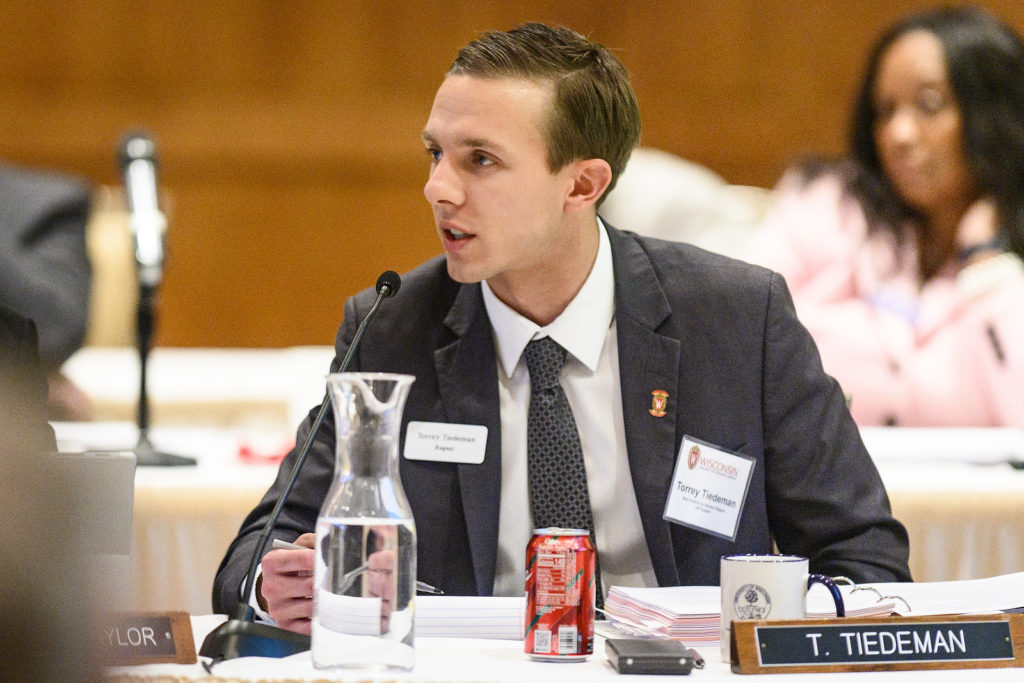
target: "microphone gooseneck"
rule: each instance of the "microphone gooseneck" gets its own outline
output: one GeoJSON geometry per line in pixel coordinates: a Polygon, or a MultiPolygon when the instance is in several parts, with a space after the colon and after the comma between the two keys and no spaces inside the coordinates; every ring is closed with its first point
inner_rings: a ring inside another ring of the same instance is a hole
{"type": "MultiPolygon", "coordinates": [[[[305,635],[253,621],[254,611],[250,604],[254,591],[255,575],[267,544],[282,510],[330,406],[330,395],[326,392],[309,432],[299,451],[287,482],[259,536],[244,582],[239,588],[239,601],[229,620],[206,636],[199,654],[212,658],[215,662],[245,656],[284,657],[310,648],[310,637],[305,635]]],[[[376,286],[377,297],[359,326],[337,372],[345,372],[369,322],[374,318],[383,300],[396,294],[401,284],[401,277],[393,271],[386,271],[378,278],[376,286]]]]}

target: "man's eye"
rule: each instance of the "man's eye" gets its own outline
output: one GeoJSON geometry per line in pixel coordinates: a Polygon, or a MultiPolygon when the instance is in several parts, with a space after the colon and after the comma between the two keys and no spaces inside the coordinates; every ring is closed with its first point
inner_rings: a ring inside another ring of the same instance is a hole
{"type": "Polygon", "coordinates": [[[476,153],[471,156],[473,164],[480,166],[488,166],[493,164],[494,162],[491,158],[482,154],[476,153]]]}
{"type": "Polygon", "coordinates": [[[432,162],[436,163],[440,160],[441,156],[441,151],[435,148],[427,148],[426,151],[432,162]]]}

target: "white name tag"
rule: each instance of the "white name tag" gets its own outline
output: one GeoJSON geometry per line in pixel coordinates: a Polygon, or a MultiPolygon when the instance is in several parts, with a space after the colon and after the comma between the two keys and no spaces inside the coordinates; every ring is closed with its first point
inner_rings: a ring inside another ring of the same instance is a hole
{"type": "Polygon", "coordinates": [[[411,460],[421,460],[473,464],[480,464],[484,460],[487,435],[488,430],[486,426],[410,421],[407,428],[404,450],[404,458],[411,460]]]}
{"type": "Polygon", "coordinates": [[[749,457],[730,453],[688,436],[684,436],[663,517],[667,520],[735,541],[740,516],[744,507],[755,460],[749,457]]]}

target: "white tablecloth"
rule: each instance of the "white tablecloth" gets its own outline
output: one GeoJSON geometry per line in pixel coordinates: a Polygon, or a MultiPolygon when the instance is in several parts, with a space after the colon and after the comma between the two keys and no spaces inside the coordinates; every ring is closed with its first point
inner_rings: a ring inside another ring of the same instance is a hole
{"type": "MultiPolygon", "coordinates": [[[[261,432],[250,429],[154,428],[151,435],[158,448],[199,458],[198,467],[138,468],[136,475],[135,506],[131,562],[132,594],[129,606],[134,609],[181,610],[196,613],[209,613],[212,581],[217,566],[242,521],[276,476],[277,466],[245,464],[237,455],[243,445],[261,454],[283,450],[294,437],[282,431],[261,432]]],[[[907,526],[911,544],[911,570],[916,581],[933,581],[981,578],[1024,570],[1024,472],[1002,465],[979,465],[951,463],[893,462],[879,464],[896,516],[907,526]]],[[[69,447],[114,448],[135,443],[137,432],[131,423],[57,424],[61,444],[69,447]]]]}
{"type": "MultiPolygon", "coordinates": [[[[323,398],[324,376],[334,352],[328,347],[271,350],[155,349],[151,362],[152,440],[160,449],[198,457],[198,468],[139,468],[136,475],[134,531],[131,562],[132,594],[129,606],[136,609],[181,610],[200,615],[209,611],[212,579],[223,554],[245,516],[275,478],[276,466],[247,464],[238,456],[243,447],[254,453],[283,452],[291,441],[300,418],[323,398]]],[[[908,528],[911,546],[910,566],[915,580],[932,581],[979,578],[1024,570],[1024,472],[1002,463],[1008,458],[1024,459],[1024,433],[1013,430],[917,430],[863,429],[865,439],[885,482],[895,514],[908,528]]],[[[138,378],[137,359],[131,349],[87,349],[74,356],[65,369],[91,395],[103,414],[133,420],[138,378]]],[[[61,448],[131,448],[138,438],[132,422],[56,424],[61,448]]]]}
{"type": "MultiPolygon", "coordinates": [[[[416,663],[410,673],[377,673],[368,670],[322,671],[313,668],[309,651],[284,659],[242,658],[221,663],[212,668],[212,677],[199,665],[153,665],[112,669],[109,674],[118,681],[159,681],[166,683],[181,681],[333,681],[366,683],[387,681],[424,683],[437,681],[487,683],[565,683],[569,681],[602,681],[622,680],[606,660],[604,639],[597,636],[594,655],[582,662],[556,663],[531,661],[522,651],[522,641],[439,638],[416,638],[416,663]]],[[[864,673],[794,674],[773,674],[768,680],[778,683],[793,681],[800,683],[833,682],[895,681],[901,683],[939,683],[963,681],[967,677],[976,682],[1021,680],[1022,669],[994,669],[930,671],[873,672],[866,678],[864,673]]],[[[736,680],[727,665],[721,661],[717,647],[698,649],[706,661],[706,668],[691,673],[695,680],[736,680]]],[[[218,624],[222,617],[193,617],[192,621],[198,649],[206,633],[218,624]]],[[[677,679],[663,676],[630,675],[627,680],[631,683],[658,682],[677,679]]]]}

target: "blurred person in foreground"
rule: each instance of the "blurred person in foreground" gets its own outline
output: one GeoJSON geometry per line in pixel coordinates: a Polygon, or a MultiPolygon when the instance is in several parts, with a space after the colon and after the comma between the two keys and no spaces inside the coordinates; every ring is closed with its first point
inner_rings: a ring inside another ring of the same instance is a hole
{"type": "MultiPolygon", "coordinates": [[[[533,485],[550,482],[533,465],[552,452],[537,446],[529,412],[535,353],[554,350],[566,358],[552,386],[540,386],[540,396],[563,391],[573,415],[586,503],[576,499],[591,517],[602,586],[716,585],[721,555],[780,550],[807,556],[814,571],[846,575],[857,581],[909,580],[907,533],[892,516],[882,482],[862,443],[838,385],[823,372],[811,337],[798,322],[782,278],[765,269],[691,247],[620,231],[598,219],[597,208],[618,177],[640,135],[639,108],[624,66],[604,48],[567,29],[529,23],[510,31],[487,33],[461,50],[437,92],[422,135],[430,171],[424,189],[444,252],[406,275],[398,295],[381,308],[352,361],[351,369],[415,375],[402,420],[449,425],[482,425],[488,429],[479,464],[400,459],[401,474],[418,533],[417,578],[452,595],[523,595],[525,550],[534,526],[564,526],[569,510],[559,510],[556,523],[537,523],[536,499],[569,507],[565,493],[537,496],[533,485]],[[734,540],[668,521],[663,516],[684,434],[746,456],[754,466],[734,540]]],[[[254,607],[289,630],[311,631],[313,549],[266,552],[254,607]]],[[[335,450],[333,416],[328,415],[272,535],[313,548],[315,521],[334,474],[335,450]]],[[[233,612],[256,540],[294,465],[295,451],[284,460],[277,480],[240,529],[214,580],[214,610],[233,612]]],[[[376,293],[370,289],[348,299],[332,366],[336,370],[376,293]]],[[[301,444],[311,428],[313,412],[298,430],[301,444]]]]}
{"type": "Polygon", "coordinates": [[[852,414],[860,425],[1024,427],[1024,125],[1024,44],[1011,29],[983,10],[938,9],[907,17],[883,35],[872,50],[853,112],[849,159],[811,161],[785,175],[778,186],[776,203],[752,245],[750,258],[784,274],[800,318],[817,342],[825,368],[852,398],[852,414]]]}
{"type": "Polygon", "coordinates": [[[40,359],[47,378],[49,417],[58,420],[83,420],[92,417],[92,405],[86,394],[61,372],[61,365],[83,345],[87,328],[91,273],[86,243],[86,231],[91,205],[90,187],[81,180],[60,174],[33,170],[0,163],[0,303],[32,320],[38,331],[40,359]]]}
{"type": "Polygon", "coordinates": [[[0,305],[0,634],[0,680],[12,683],[44,681],[100,681],[100,670],[91,653],[96,649],[99,634],[92,619],[93,607],[84,572],[80,571],[86,549],[82,547],[76,499],[80,492],[54,464],[56,446],[53,431],[46,419],[46,381],[39,362],[33,322],[0,305]]]}
{"type": "Polygon", "coordinates": [[[47,388],[38,353],[38,341],[35,323],[0,303],[0,458],[15,454],[23,455],[57,451],[54,430],[47,420],[46,407],[47,388]]]}

